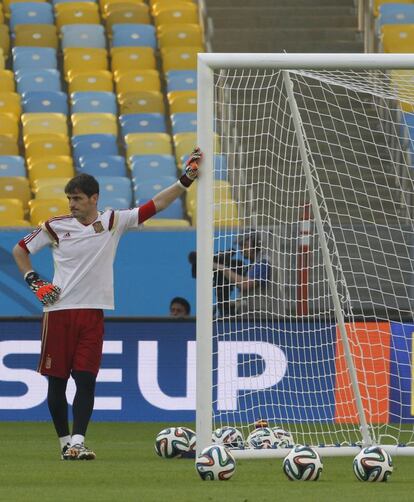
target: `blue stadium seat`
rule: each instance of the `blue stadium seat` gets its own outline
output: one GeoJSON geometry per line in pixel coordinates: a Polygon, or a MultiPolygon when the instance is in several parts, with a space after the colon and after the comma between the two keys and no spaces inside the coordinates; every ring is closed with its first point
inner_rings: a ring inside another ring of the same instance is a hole
{"type": "Polygon", "coordinates": [[[27,24],[54,24],[53,6],[47,2],[14,2],[10,4],[10,30],[14,31],[16,25],[27,24]]]}
{"type": "Polygon", "coordinates": [[[379,6],[379,15],[376,21],[376,30],[379,35],[381,30],[381,26],[385,24],[410,24],[414,23],[414,4],[404,4],[396,2],[397,3],[385,3],[379,6]]]}
{"type": "Polygon", "coordinates": [[[112,47],[131,47],[144,46],[156,49],[156,41],[155,26],[148,24],[114,24],[112,27],[112,47]]]}
{"type": "Polygon", "coordinates": [[[128,176],[126,163],[124,157],[116,155],[87,155],[79,158],[77,170],[94,176],[121,176],[126,177],[128,176]]]}
{"type": "Polygon", "coordinates": [[[78,164],[80,157],[88,155],[118,155],[118,148],[116,136],[109,134],[84,134],[86,135],[73,136],[72,139],[73,152],[76,163],[78,164]]]}
{"type": "Polygon", "coordinates": [[[17,46],[12,49],[13,61],[13,68],[15,72],[22,69],[57,69],[57,53],[56,49],[49,47],[33,47],[17,46]]]}
{"type": "Polygon", "coordinates": [[[104,193],[100,193],[98,201],[98,210],[103,211],[107,209],[128,209],[131,207],[131,203],[130,199],[123,198],[112,195],[114,194],[104,193]]]}
{"type": "Polygon", "coordinates": [[[61,79],[59,71],[55,69],[41,69],[37,70],[33,69],[21,69],[15,73],[17,92],[21,94],[32,91],[61,91],[61,79]]]}
{"type": "MultiPolygon", "coordinates": [[[[151,179],[134,184],[134,191],[135,205],[139,206],[151,199],[160,191],[166,188],[177,181],[175,176],[162,176],[155,179],[151,179]]],[[[181,199],[176,199],[173,203],[164,210],[156,214],[153,218],[160,218],[181,219],[184,217],[183,206],[181,199]]]]}
{"type": "Polygon", "coordinates": [[[176,113],[171,115],[172,128],[173,130],[173,135],[184,132],[197,132],[197,113],[191,112],[182,112],[180,113],[176,113]]]}
{"type": "Polygon", "coordinates": [[[129,202],[127,206],[129,208],[132,200],[132,194],[131,181],[128,177],[114,176],[97,176],[96,178],[100,186],[100,197],[106,198],[111,197],[125,199],[129,202]]]}
{"type": "Polygon", "coordinates": [[[22,94],[22,105],[24,113],[38,113],[36,112],[45,113],[61,113],[67,115],[68,111],[67,94],[59,91],[32,91],[22,94]]]}
{"type": "Polygon", "coordinates": [[[139,182],[144,181],[151,180],[163,177],[176,177],[177,171],[174,155],[157,155],[136,155],[131,157],[130,160],[131,171],[134,184],[139,184],[139,182]]]}
{"type": "Polygon", "coordinates": [[[74,47],[87,48],[106,48],[106,39],[103,25],[93,24],[71,24],[62,26],[61,30],[62,40],[62,48],[74,47]]]}
{"type": "Polygon", "coordinates": [[[158,113],[144,113],[140,114],[130,114],[120,115],[119,120],[121,125],[122,135],[125,136],[130,133],[160,132],[166,132],[165,115],[158,113]]]}
{"type": "Polygon", "coordinates": [[[0,155],[0,176],[14,177],[17,176],[26,177],[25,161],[23,157],[11,155],[10,156],[6,155],[0,155]]]}
{"type": "Polygon", "coordinates": [[[159,219],[163,218],[164,219],[183,219],[184,217],[183,204],[181,199],[177,199],[165,209],[155,214],[152,218],[159,219]]]}
{"type": "Polygon", "coordinates": [[[167,92],[175,91],[180,90],[197,90],[197,72],[194,70],[171,70],[166,73],[167,85],[167,92]]]}
{"type": "Polygon", "coordinates": [[[117,103],[115,94],[111,92],[99,91],[79,91],[71,94],[72,113],[110,113],[117,116],[117,103]]]}

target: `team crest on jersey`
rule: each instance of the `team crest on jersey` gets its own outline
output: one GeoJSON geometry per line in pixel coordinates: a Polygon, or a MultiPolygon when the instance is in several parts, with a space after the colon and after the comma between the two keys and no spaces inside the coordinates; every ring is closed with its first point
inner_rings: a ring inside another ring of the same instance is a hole
{"type": "Polygon", "coordinates": [[[93,223],[93,225],[92,225],[95,231],[95,233],[100,233],[104,231],[104,228],[101,221],[96,221],[98,222],[93,223]]]}

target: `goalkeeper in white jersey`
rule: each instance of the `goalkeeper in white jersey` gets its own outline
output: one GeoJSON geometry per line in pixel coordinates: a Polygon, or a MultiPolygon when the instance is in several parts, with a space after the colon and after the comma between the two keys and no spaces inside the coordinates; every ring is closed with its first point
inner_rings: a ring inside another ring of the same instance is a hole
{"type": "Polygon", "coordinates": [[[135,228],[152,216],[167,207],[185,191],[197,177],[202,156],[199,149],[195,149],[186,164],[185,172],[177,182],[155,195],[152,200],[139,207],[131,209],[98,211],[99,185],[95,178],[86,174],[80,174],[69,181],[65,188],[71,214],[50,219],[18,243],[13,250],[15,260],[28,285],[44,307],[42,329],[41,352],[38,371],[48,377],[48,407],[61,445],[61,459],[66,460],[95,460],[95,453],[85,446],[85,436],[93,409],[96,377],[101,363],[104,330],[103,309],[114,309],[113,276],[113,264],[119,239],[127,230],[135,228]],[[55,270],[52,284],[43,279],[33,270],[30,256],[46,246],[52,247],[55,270]],[[76,383],[76,392],[73,404],[73,428],[69,431],[68,406],[66,398],[66,386],[71,375],[76,383]]]}

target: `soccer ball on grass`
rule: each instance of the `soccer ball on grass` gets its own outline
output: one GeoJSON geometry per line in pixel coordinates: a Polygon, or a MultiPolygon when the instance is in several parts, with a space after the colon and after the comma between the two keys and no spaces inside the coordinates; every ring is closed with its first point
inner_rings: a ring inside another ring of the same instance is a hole
{"type": "Polygon", "coordinates": [[[236,465],[235,460],[231,453],[222,445],[218,444],[214,444],[203,449],[200,455],[197,457],[195,467],[202,480],[229,480],[234,474],[236,465]]]}
{"type": "Polygon", "coordinates": [[[268,427],[262,427],[254,430],[250,433],[247,439],[247,444],[252,448],[258,449],[262,449],[275,448],[277,445],[277,441],[272,430],[268,427]]]}
{"type": "Polygon", "coordinates": [[[354,473],[358,480],[373,482],[373,481],[386,482],[393,471],[393,465],[391,457],[384,449],[378,446],[371,446],[362,449],[360,453],[354,458],[353,465],[354,473]]]}
{"type": "Polygon", "coordinates": [[[234,427],[226,426],[221,428],[217,428],[212,435],[212,439],[213,443],[217,444],[221,444],[227,447],[234,448],[242,448],[244,444],[244,440],[242,435],[240,431],[234,427]]]}
{"type": "Polygon", "coordinates": [[[190,445],[189,439],[186,431],[181,427],[171,427],[161,430],[158,434],[155,441],[155,450],[158,455],[164,458],[178,458],[184,453],[189,451],[190,445]]]}
{"type": "Polygon", "coordinates": [[[315,450],[308,446],[296,445],[285,458],[282,465],[283,471],[290,480],[314,481],[318,479],[323,469],[323,465],[319,455],[315,450]]]}

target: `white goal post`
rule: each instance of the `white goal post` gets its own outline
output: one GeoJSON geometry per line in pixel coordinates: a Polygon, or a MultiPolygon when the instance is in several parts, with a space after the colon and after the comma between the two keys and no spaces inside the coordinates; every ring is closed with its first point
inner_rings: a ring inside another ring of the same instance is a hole
{"type": "Polygon", "coordinates": [[[412,366],[414,336],[414,54],[216,54],[198,54],[197,142],[204,154],[204,164],[197,188],[197,341],[196,418],[197,452],[212,443],[212,430],[229,426],[239,429],[245,439],[243,447],[232,449],[236,457],[283,457],[289,451],[288,447],[254,448],[245,441],[259,419],[291,433],[295,443],[313,446],[323,455],[356,455],[363,445],[380,444],[393,455],[414,455],[414,380],[412,366]]]}

